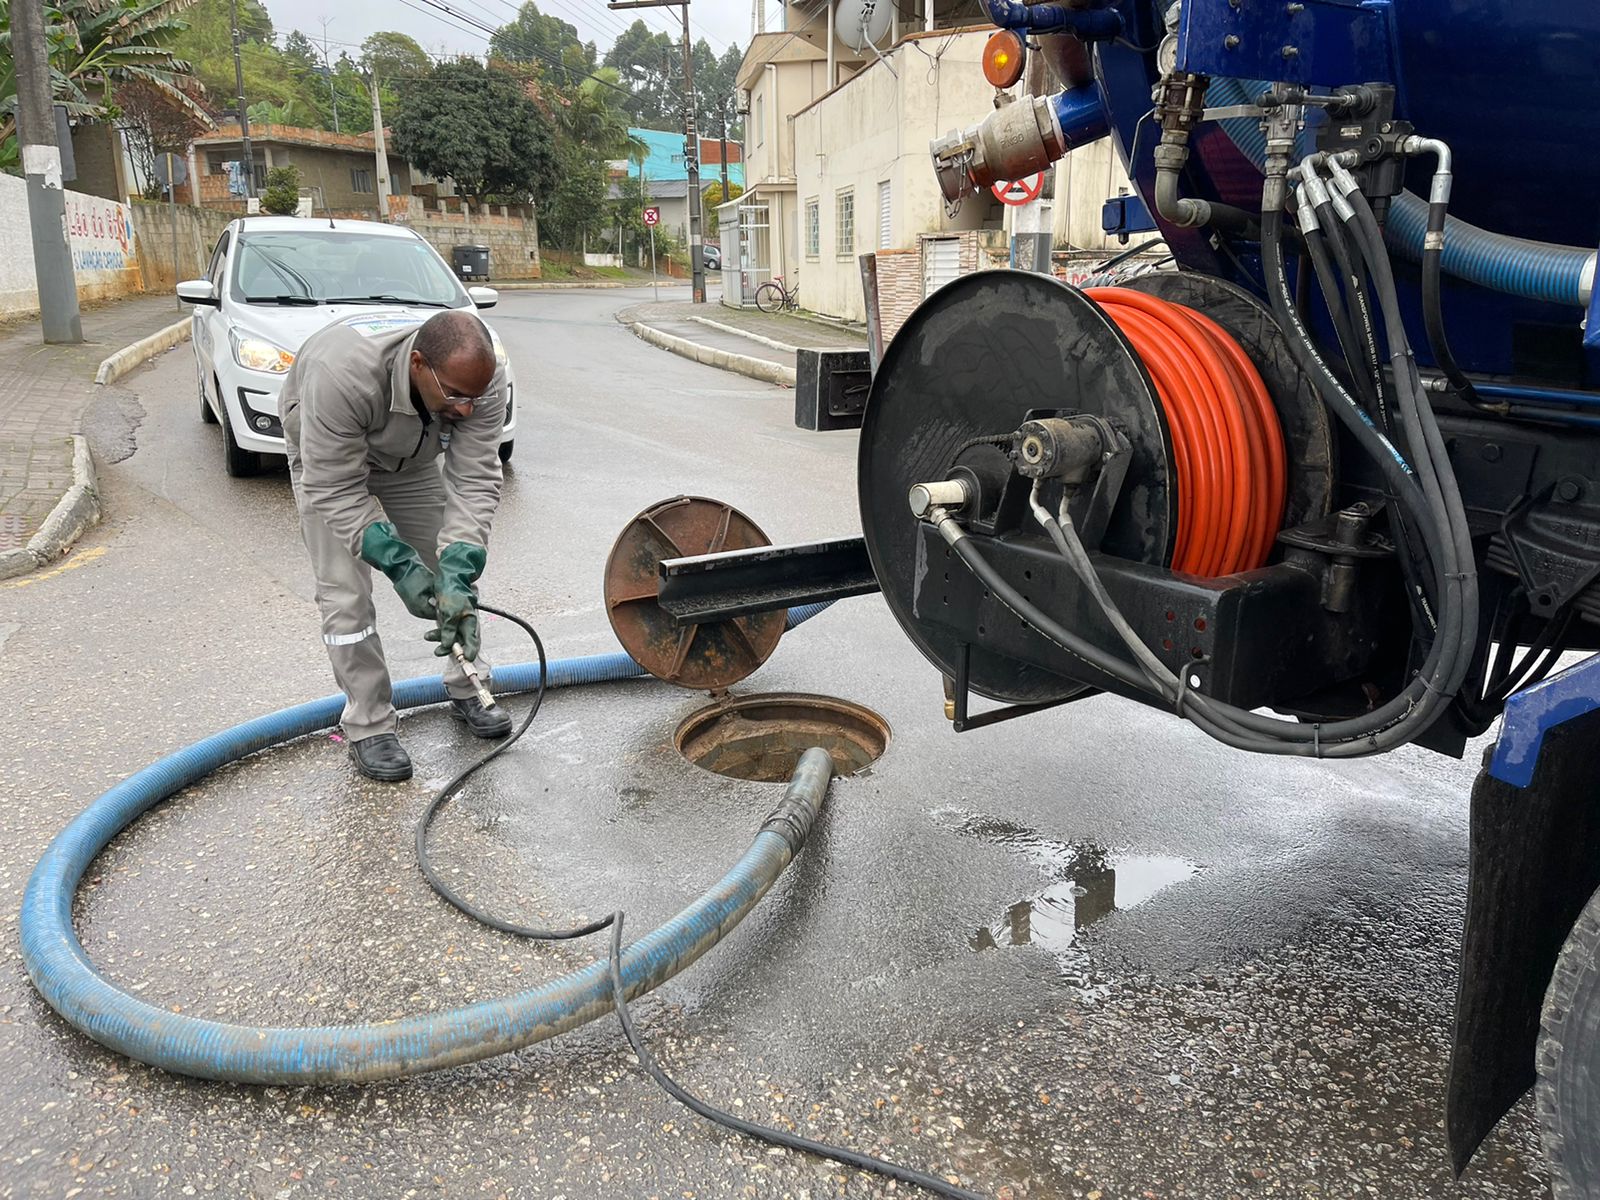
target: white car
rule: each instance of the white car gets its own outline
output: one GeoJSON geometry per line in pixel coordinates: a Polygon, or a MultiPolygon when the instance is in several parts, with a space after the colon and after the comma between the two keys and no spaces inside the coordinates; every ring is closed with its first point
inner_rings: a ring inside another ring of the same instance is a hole
{"type": "MultiPolygon", "coordinates": [[[[334,321],[358,314],[420,324],[436,309],[491,308],[497,301],[497,291],[486,287],[465,288],[428,241],[409,228],[366,221],[248,216],[231,222],[218,239],[206,277],[177,284],[178,297],[195,306],[192,329],[202,421],[221,424],[225,468],[232,477],[253,474],[262,469],[264,456],[286,454],[277,401],[280,385],[302,343],[313,333],[334,321]]],[[[485,321],[507,381],[507,412],[499,452],[502,462],[511,460],[516,419],[514,374],[499,336],[485,321]]]]}

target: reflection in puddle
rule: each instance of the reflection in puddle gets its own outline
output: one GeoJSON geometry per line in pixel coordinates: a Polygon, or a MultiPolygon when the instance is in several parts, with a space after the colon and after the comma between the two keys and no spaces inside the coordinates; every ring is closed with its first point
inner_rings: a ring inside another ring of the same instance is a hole
{"type": "Polygon", "coordinates": [[[1139,905],[1170,885],[1192,878],[1200,868],[1196,864],[1173,856],[1135,854],[1109,850],[1091,843],[1058,842],[1002,818],[947,809],[934,815],[962,834],[1015,850],[1037,865],[1051,881],[1044,889],[1010,906],[1001,920],[976,930],[968,940],[972,950],[980,951],[1005,945],[1031,945],[1059,954],[1072,946],[1080,931],[1113,912],[1139,905]]]}

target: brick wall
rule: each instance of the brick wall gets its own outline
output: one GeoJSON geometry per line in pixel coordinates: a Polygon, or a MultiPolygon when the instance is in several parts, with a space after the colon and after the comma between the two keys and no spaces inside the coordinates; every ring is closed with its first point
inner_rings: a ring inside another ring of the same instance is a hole
{"type": "Polygon", "coordinates": [[[477,213],[472,221],[441,221],[434,219],[440,214],[428,213],[426,219],[406,222],[431,243],[448,263],[454,246],[458,244],[487,245],[490,252],[490,284],[497,280],[532,280],[541,278],[537,221],[532,219],[512,218],[477,219],[477,213]]]}
{"type": "Polygon", "coordinates": [[[213,249],[224,228],[238,214],[230,211],[177,205],[174,213],[166,203],[136,202],[130,206],[145,291],[170,290],[177,282],[204,276],[213,249]],[[177,260],[175,271],[173,257],[173,235],[174,215],[177,227],[177,260]]]}
{"type": "Polygon", "coordinates": [[[921,249],[904,249],[884,249],[876,252],[879,312],[883,340],[886,347],[923,298],[921,249]]]}

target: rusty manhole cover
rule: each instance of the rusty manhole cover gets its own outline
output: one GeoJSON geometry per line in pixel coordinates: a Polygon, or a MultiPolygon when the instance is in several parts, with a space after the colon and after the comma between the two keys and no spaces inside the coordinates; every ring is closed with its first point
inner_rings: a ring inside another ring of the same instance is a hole
{"type": "Polygon", "coordinates": [[[605,599],[610,623],[623,648],[654,676],[690,689],[721,690],[753,673],[774,651],[786,625],[786,611],[752,614],[725,621],[678,627],[657,602],[659,562],[666,559],[769,546],[770,541],[755,523],[730,505],[707,498],[681,496],[658,503],[637,516],[620,534],[606,562],[605,599]]]}
{"type": "Polygon", "coordinates": [[[887,722],[878,713],[850,701],[819,695],[777,693],[726,699],[695,712],[681,723],[675,735],[675,744],[686,759],[704,769],[738,779],[765,782],[785,782],[790,778],[802,754],[811,747],[821,747],[832,756],[837,774],[847,776],[860,773],[883,755],[892,736],[887,722]]]}

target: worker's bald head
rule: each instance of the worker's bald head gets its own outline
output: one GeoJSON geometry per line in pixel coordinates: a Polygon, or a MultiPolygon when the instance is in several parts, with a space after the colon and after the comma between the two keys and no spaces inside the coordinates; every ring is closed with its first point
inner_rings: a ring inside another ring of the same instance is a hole
{"type": "Polygon", "coordinates": [[[418,332],[413,348],[441,373],[492,376],[495,365],[494,348],[486,327],[473,311],[465,310],[450,310],[436,314],[425,322],[418,332]]]}
{"type": "Polygon", "coordinates": [[[492,384],[496,369],[496,358],[493,343],[483,322],[471,311],[452,310],[436,314],[421,326],[413,343],[410,358],[411,383],[429,410],[453,419],[461,419],[470,413],[473,400],[482,397],[492,384]]]}

